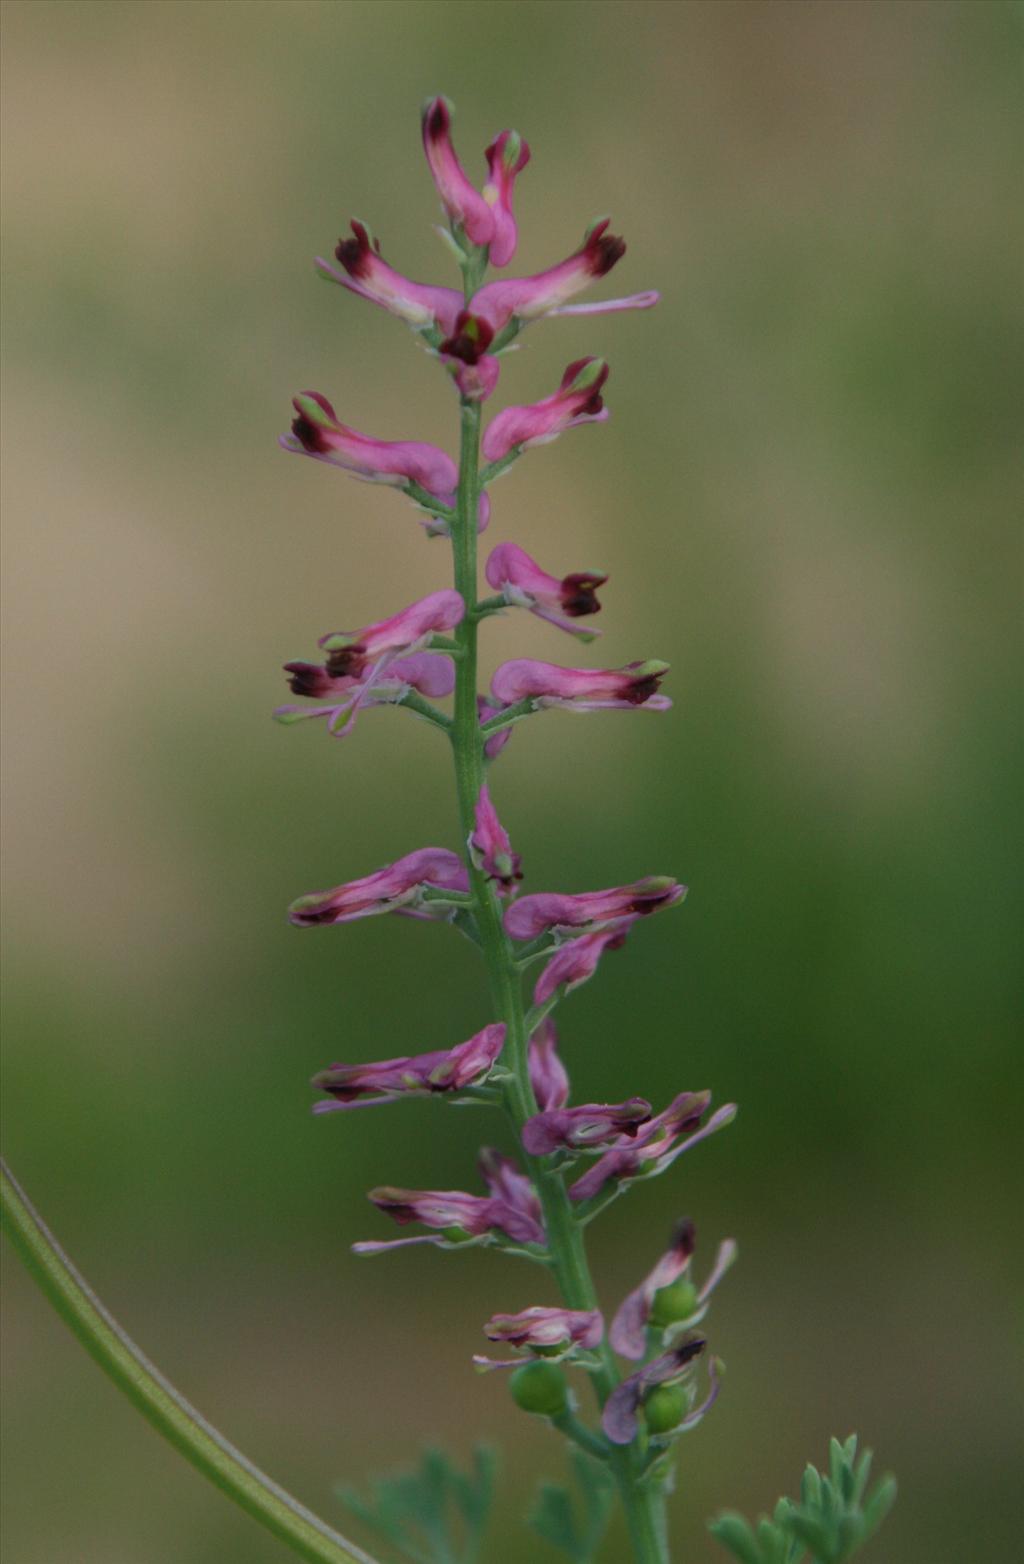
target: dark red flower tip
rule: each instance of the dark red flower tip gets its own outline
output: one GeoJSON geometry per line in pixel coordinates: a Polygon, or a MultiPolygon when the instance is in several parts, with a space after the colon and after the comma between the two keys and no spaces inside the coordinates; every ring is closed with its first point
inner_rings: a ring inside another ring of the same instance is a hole
{"type": "Polygon", "coordinates": [[[355,238],[339,240],[334,252],[337,259],[349,275],[355,278],[365,276],[370,269],[370,258],[373,253],[380,254],[380,246],[378,241],[372,240],[364,224],[353,219],[351,226],[355,238]]]}
{"type": "Polygon", "coordinates": [[[694,1253],[696,1245],[696,1234],[695,1225],[690,1218],[682,1218],[673,1232],[670,1249],[684,1256],[689,1256],[694,1253]]]}
{"type": "Polygon", "coordinates": [[[588,268],[595,277],[604,276],[614,267],[626,251],[625,241],[620,237],[606,232],[610,220],[606,219],[595,226],[587,238],[583,251],[587,261],[588,268]]]}
{"type": "Polygon", "coordinates": [[[326,448],[326,443],[323,438],[322,431],[308,419],[305,415],[300,413],[292,422],[291,431],[306,451],[315,454],[322,454],[326,448]]]}
{"type": "Polygon", "coordinates": [[[291,690],[295,695],[309,697],[320,697],[329,693],[331,688],[330,678],[325,668],[320,665],[297,661],[284,664],[284,671],[290,675],[288,682],[291,690]]]}
{"type": "Polygon", "coordinates": [[[468,365],[476,365],[487,352],[494,338],[494,330],[486,320],[467,311],[463,311],[457,316],[453,333],[440,345],[440,352],[444,355],[456,358],[468,365]]]}
{"type": "Polygon", "coordinates": [[[451,120],[447,103],[443,96],[429,101],[424,110],[423,121],[423,132],[425,138],[435,141],[445,137],[450,131],[451,120]]]}
{"type": "Polygon", "coordinates": [[[658,910],[667,903],[671,904],[676,897],[674,888],[669,888],[662,895],[654,896],[639,897],[631,903],[629,911],[638,916],[646,916],[658,910]]]}
{"type": "Polygon", "coordinates": [[[657,692],[664,674],[653,674],[639,680],[622,691],[623,696],[630,704],[641,705],[657,692]]]}
{"type": "Polygon", "coordinates": [[[329,675],[333,678],[349,676],[358,677],[362,672],[366,664],[365,649],[359,642],[349,646],[335,649],[328,652],[326,659],[326,668],[329,675]]]}
{"type": "Polygon", "coordinates": [[[586,573],[573,573],[562,579],[560,601],[563,612],[570,618],[583,617],[599,612],[602,606],[596,596],[596,589],[608,580],[608,576],[586,573]]]}

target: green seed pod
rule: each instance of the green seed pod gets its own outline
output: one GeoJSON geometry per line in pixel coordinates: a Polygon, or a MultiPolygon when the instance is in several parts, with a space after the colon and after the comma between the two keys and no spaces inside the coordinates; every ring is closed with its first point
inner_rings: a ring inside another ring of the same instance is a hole
{"type": "Polygon", "coordinates": [[[675,1282],[659,1290],[654,1294],[650,1315],[650,1325],[663,1328],[689,1318],[696,1312],[699,1303],[697,1292],[692,1283],[685,1278],[680,1278],[675,1282]]]}
{"type": "Polygon", "coordinates": [[[567,1387],[563,1372],[553,1363],[537,1360],[523,1364],[512,1373],[509,1383],[510,1392],[517,1405],[523,1410],[538,1415],[555,1416],[567,1409],[567,1387]]]}
{"type": "Polygon", "coordinates": [[[677,1428],[688,1410],[688,1398],[684,1387],[680,1385],[664,1385],[656,1387],[644,1401],[643,1410],[649,1433],[656,1435],[666,1434],[677,1428]]]}

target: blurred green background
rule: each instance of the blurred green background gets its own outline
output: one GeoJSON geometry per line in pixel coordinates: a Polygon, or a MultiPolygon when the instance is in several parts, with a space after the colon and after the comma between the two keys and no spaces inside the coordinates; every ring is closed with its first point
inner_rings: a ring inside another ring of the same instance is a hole
{"type": "MultiPolygon", "coordinates": [[[[542,324],[506,364],[498,404],[547,395],[567,361],[591,351],[609,356],[611,422],[533,454],[496,488],[490,542],[514,537],[552,569],[606,568],[604,640],[581,660],[670,659],[671,716],[546,717],[518,730],[492,781],[533,888],[588,889],[663,870],[690,882],[687,906],[645,928],[562,1013],[563,1044],[582,1100],[707,1086],[742,1105],[737,1124],[603,1220],[592,1248],[609,1309],[651,1264],[677,1215],[696,1219],[705,1263],[727,1233],[742,1251],[711,1322],[729,1379],[716,1412],[685,1445],[672,1522],[680,1561],[714,1561],[703,1521],[721,1506],[768,1507],[833,1434],[857,1429],[901,1478],[901,1503],[866,1560],[930,1564],[1019,1558],[1019,1398],[1010,1368],[1019,1230],[1016,944],[1019,914],[1013,430],[1019,411],[1019,11],[999,3],[365,3],[17,0],[5,6],[6,1155],[85,1273],[153,1359],[253,1458],[335,1522],[332,1483],[408,1462],[431,1439],[464,1453],[485,1433],[505,1450],[501,1510],[487,1564],[552,1558],[518,1519],[537,1475],[561,1471],[562,1449],[468,1367],[488,1314],[538,1301],[533,1273],[497,1258],[416,1252],[359,1263],[348,1243],[391,1231],[362,1198],[373,1183],[469,1187],[483,1118],[421,1105],[313,1122],[307,1078],[323,1064],[455,1043],[488,1019],[481,972],[450,931],[390,919],[300,935],[282,917],[289,899],[456,833],[447,753],[426,726],[378,711],[347,745],[270,724],[286,657],[307,657],[324,629],[372,620],[448,581],[448,556],[398,497],[278,453],[293,390],[321,388],[357,428],[453,445],[454,402],[400,325],[313,276],[351,214],[371,222],[393,264],[412,275],[452,281],[417,135],[420,100],[442,90],[457,102],[457,146],[475,176],[490,136],[514,123],[535,153],[517,193],[520,271],[557,261],[605,210],[630,247],[604,294],[660,288],[658,312],[542,324]]],[[[286,1555],[137,1422],[8,1257],[5,1267],[5,1554],[8,1564],[270,1564],[286,1555]]],[[[511,614],[488,634],[487,654],[576,661],[576,648],[538,621],[511,614]]]]}

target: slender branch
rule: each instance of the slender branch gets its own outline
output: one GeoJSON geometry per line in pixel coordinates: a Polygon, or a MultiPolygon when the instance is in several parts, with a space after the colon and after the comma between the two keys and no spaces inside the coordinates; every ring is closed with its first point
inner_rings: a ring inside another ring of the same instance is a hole
{"type": "Polygon", "coordinates": [[[133,1343],[74,1267],[12,1176],[4,1162],[0,1161],[0,1217],[14,1248],[47,1298],[100,1366],[141,1413],[199,1471],[302,1558],[314,1564],[377,1564],[371,1556],[333,1530],[243,1456],[174,1388],[133,1343]]]}

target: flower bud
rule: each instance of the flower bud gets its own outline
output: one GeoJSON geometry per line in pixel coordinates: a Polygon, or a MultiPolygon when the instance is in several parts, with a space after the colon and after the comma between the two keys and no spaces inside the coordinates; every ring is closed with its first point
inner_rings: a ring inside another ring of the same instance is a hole
{"type": "Polygon", "coordinates": [[[651,1306],[649,1322],[653,1327],[664,1328],[687,1319],[696,1312],[699,1302],[697,1290],[687,1278],[681,1277],[675,1282],[656,1291],[651,1306]]]}
{"type": "Polygon", "coordinates": [[[689,1409],[689,1399],[683,1385],[659,1385],[652,1390],[643,1403],[643,1412],[649,1433],[655,1435],[664,1435],[677,1428],[689,1409]]]}
{"type": "Polygon", "coordinates": [[[509,1388],[515,1402],[523,1410],[533,1414],[553,1417],[567,1410],[567,1389],[564,1373],[554,1364],[538,1360],[525,1364],[514,1371],[509,1380],[509,1388]]]}

